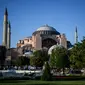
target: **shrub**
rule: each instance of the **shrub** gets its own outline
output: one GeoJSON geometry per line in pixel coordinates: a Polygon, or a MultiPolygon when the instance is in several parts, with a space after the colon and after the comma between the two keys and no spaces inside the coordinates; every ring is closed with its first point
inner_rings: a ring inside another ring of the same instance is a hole
{"type": "Polygon", "coordinates": [[[50,67],[48,63],[49,62],[45,62],[45,66],[44,64],[45,68],[43,70],[43,75],[41,76],[41,80],[43,80],[47,81],[51,80],[52,76],[50,71],[50,67]]]}

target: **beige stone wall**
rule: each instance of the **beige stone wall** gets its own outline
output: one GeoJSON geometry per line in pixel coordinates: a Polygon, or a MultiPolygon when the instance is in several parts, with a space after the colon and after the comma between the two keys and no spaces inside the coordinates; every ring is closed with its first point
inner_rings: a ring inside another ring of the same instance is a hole
{"type": "Polygon", "coordinates": [[[65,46],[63,47],[67,48],[67,38],[66,40],[65,34],[61,34],[60,39],[60,45],[65,46]]]}
{"type": "Polygon", "coordinates": [[[61,44],[60,43],[61,37],[60,35],[56,35],[57,45],[61,44]]]}
{"type": "Polygon", "coordinates": [[[24,39],[24,44],[28,44],[29,40],[28,39],[24,39]]]}
{"type": "Polygon", "coordinates": [[[32,38],[27,38],[29,39],[24,39],[24,45],[31,44],[32,44],[32,38]]]}
{"type": "Polygon", "coordinates": [[[34,40],[35,44],[34,48],[37,50],[40,50],[42,47],[42,40],[40,34],[36,34],[35,38],[35,42],[34,40]]]}
{"type": "Polygon", "coordinates": [[[36,50],[42,49],[42,41],[43,39],[50,38],[54,40],[57,42],[57,44],[59,44],[65,47],[65,48],[67,48],[67,40],[64,34],[61,34],[61,35],[48,35],[48,36],[47,35],[46,36],[43,36],[41,37],[39,33],[35,35],[32,35],[32,38],[31,37],[30,38],[25,38],[23,40],[20,41],[22,41],[21,43],[17,43],[17,47],[19,47],[19,46],[23,46],[28,44],[32,45],[32,48],[34,48],[36,50]],[[24,42],[22,43],[22,42],[24,42]]]}
{"type": "Polygon", "coordinates": [[[32,42],[32,38],[24,38],[23,40],[19,40],[17,44],[17,47],[21,47],[28,44],[32,44],[33,40],[32,42]]]}
{"type": "Polygon", "coordinates": [[[32,47],[35,48],[36,42],[35,38],[36,40],[36,36],[33,35],[32,38],[32,47]]]}

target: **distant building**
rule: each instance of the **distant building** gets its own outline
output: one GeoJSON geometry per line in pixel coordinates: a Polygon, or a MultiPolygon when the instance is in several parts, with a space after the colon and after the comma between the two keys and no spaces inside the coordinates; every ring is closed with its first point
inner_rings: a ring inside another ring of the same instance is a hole
{"type": "Polygon", "coordinates": [[[21,48],[26,47],[28,48],[26,49],[33,50],[39,50],[43,48],[49,49],[51,46],[56,45],[61,45],[65,47],[66,49],[67,47],[67,40],[65,34],[61,34],[57,31],[56,30],[56,29],[50,26],[46,25],[42,26],[39,28],[34,32],[33,32],[31,37],[27,37],[22,40],[19,40],[17,44],[17,47],[23,47],[21,48]]]}

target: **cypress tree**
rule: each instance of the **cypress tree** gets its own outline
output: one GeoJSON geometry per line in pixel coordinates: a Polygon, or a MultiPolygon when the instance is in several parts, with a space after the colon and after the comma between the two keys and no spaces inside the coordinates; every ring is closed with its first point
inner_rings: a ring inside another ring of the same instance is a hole
{"type": "Polygon", "coordinates": [[[45,62],[44,68],[45,67],[43,70],[43,75],[41,76],[41,80],[43,80],[48,81],[52,79],[52,76],[50,71],[50,67],[48,63],[49,62],[45,62]]]}

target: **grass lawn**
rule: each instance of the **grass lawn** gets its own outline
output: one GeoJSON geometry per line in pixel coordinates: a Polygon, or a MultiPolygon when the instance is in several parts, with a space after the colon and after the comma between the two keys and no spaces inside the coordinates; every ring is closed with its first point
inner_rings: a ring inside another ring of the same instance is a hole
{"type": "Polygon", "coordinates": [[[85,81],[45,81],[31,80],[7,80],[3,81],[4,80],[0,81],[0,85],[85,85],[85,81]]]}

